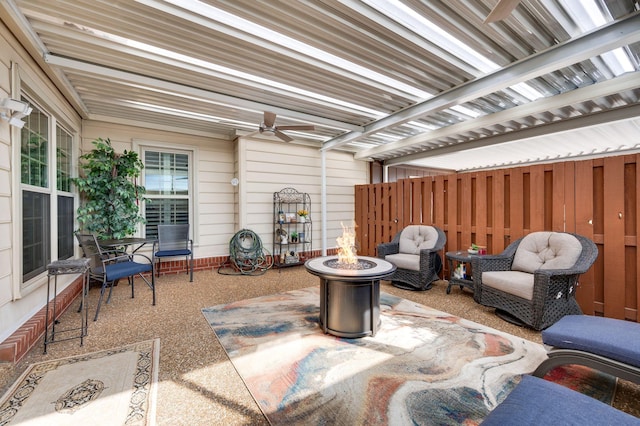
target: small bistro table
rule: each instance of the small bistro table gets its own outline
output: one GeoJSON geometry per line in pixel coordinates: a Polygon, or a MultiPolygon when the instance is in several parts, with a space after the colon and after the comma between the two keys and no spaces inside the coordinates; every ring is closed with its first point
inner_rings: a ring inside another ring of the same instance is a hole
{"type": "Polygon", "coordinates": [[[469,265],[473,257],[477,257],[479,254],[471,254],[466,251],[450,251],[445,253],[445,256],[449,263],[450,278],[449,279],[446,293],[450,294],[452,285],[459,285],[461,290],[468,287],[472,292],[474,289],[474,285],[471,276],[467,274],[463,277],[460,278],[454,277],[454,271],[459,264],[464,264],[469,265]]]}
{"type": "Polygon", "coordinates": [[[101,240],[97,240],[101,248],[110,249],[115,249],[124,248],[125,251],[127,247],[132,247],[132,253],[136,252],[140,249],[147,244],[152,244],[157,240],[154,238],[132,237],[126,238],[101,240]]]}

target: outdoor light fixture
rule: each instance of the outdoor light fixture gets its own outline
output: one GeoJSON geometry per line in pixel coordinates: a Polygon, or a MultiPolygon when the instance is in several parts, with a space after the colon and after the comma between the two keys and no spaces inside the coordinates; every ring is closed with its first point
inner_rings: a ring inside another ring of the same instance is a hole
{"type": "Polygon", "coordinates": [[[32,107],[28,103],[10,98],[0,98],[0,109],[8,110],[0,112],[0,118],[5,121],[6,121],[12,126],[20,128],[24,126],[25,122],[21,120],[24,117],[29,115],[32,111],[32,107]]]}

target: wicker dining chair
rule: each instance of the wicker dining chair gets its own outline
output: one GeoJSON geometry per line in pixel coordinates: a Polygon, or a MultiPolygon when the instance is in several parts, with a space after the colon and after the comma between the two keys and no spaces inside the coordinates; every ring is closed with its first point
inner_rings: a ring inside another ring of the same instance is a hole
{"type": "Polygon", "coordinates": [[[582,313],[575,296],[579,276],[587,271],[595,261],[598,254],[597,246],[586,237],[571,233],[542,231],[532,233],[513,242],[499,255],[473,256],[472,265],[474,288],[474,299],[482,305],[496,308],[496,313],[505,320],[539,330],[549,327],[565,315],[582,313]]]}
{"type": "Polygon", "coordinates": [[[395,287],[411,290],[427,290],[431,288],[433,282],[439,279],[439,274],[442,268],[442,259],[439,252],[443,250],[446,243],[446,236],[442,230],[434,226],[418,225],[409,225],[396,235],[390,243],[379,244],[377,248],[378,257],[393,263],[397,268],[393,275],[387,278],[395,287]]]}

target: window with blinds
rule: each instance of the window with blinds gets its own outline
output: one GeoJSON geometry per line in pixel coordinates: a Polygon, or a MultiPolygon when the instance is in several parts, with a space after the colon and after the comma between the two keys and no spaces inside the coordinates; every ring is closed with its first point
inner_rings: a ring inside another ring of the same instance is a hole
{"type": "Polygon", "coordinates": [[[157,224],[166,224],[189,223],[191,202],[190,198],[191,184],[190,153],[185,152],[173,151],[144,150],[144,184],[148,200],[145,206],[145,236],[149,238],[157,238],[157,224]]]}

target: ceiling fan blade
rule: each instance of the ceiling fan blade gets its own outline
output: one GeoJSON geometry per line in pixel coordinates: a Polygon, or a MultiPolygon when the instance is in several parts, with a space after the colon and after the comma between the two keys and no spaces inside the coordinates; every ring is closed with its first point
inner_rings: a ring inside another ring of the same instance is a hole
{"type": "Polygon", "coordinates": [[[276,129],[274,132],[275,135],[286,142],[289,142],[295,140],[282,132],[276,129]]]}
{"type": "Polygon", "coordinates": [[[276,119],[276,114],[272,112],[266,111],[264,113],[264,122],[265,126],[269,128],[273,127],[276,119]]]}
{"type": "Polygon", "coordinates": [[[499,0],[496,5],[489,14],[484,21],[485,24],[494,22],[502,20],[509,16],[512,12],[517,6],[520,2],[520,0],[499,0]]]}
{"type": "Polygon", "coordinates": [[[293,125],[289,126],[277,126],[278,131],[279,130],[315,130],[315,126],[313,125],[293,125]]]}

